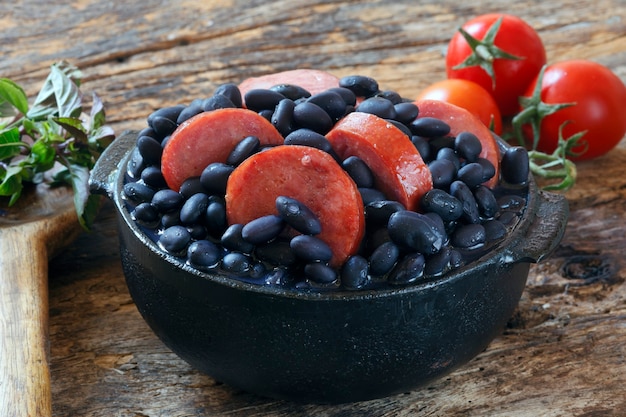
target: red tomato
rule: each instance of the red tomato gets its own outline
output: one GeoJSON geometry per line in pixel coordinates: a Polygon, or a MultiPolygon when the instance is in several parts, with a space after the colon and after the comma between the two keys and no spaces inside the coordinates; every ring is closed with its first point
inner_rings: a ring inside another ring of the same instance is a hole
{"type": "Polygon", "coordinates": [[[474,38],[486,42],[480,48],[480,56],[491,55],[490,59],[482,60],[483,64],[488,66],[492,57],[493,80],[479,62],[474,65],[463,68],[456,68],[475,52],[460,32],[456,32],[449,43],[446,59],[447,78],[461,78],[476,82],[491,93],[498,104],[502,116],[509,116],[515,114],[518,109],[518,97],[524,93],[528,85],[535,77],[546,63],[546,54],[544,46],[538,34],[531,26],[521,19],[515,16],[503,14],[485,14],[472,19],[463,25],[462,29],[474,38]],[[491,41],[486,35],[499,18],[502,18],[501,26],[491,41]],[[503,51],[520,59],[515,59],[503,57],[503,51]],[[500,52],[490,49],[489,43],[499,48],[500,52]]]}
{"type": "MultiPolygon", "coordinates": [[[[541,86],[541,100],[548,104],[575,103],[575,105],[561,109],[543,119],[540,130],[540,138],[537,149],[545,153],[551,153],[556,149],[559,135],[559,128],[563,123],[568,122],[563,129],[562,135],[564,140],[581,131],[587,131],[581,140],[588,144],[588,148],[583,154],[571,159],[582,160],[592,159],[606,153],[617,145],[626,133],[626,87],[620,78],[603,65],[587,60],[569,60],[550,65],[545,70],[541,86]]],[[[531,84],[524,95],[528,97],[532,96],[538,77],[531,84]]],[[[532,130],[526,124],[525,135],[532,139],[532,130]]],[[[573,152],[584,151],[584,144],[572,149],[573,152]]]]}
{"type": "Polygon", "coordinates": [[[499,135],[502,133],[502,121],[500,112],[496,102],[492,96],[486,89],[474,82],[462,79],[449,79],[434,83],[421,91],[416,100],[430,99],[435,100],[444,101],[463,108],[476,116],[488,127],[493,127],[493,131],[499,135]]]}

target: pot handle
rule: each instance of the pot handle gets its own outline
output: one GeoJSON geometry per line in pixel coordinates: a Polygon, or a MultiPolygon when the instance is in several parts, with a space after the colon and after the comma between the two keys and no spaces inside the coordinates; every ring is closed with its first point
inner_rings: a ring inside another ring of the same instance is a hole
{"type": "Polygon", "coordinates": [[[91,172],[89,180],[89,188],[92,193],[107,195],[110,199],[113,195],[116,175],[121,162],[134,146],[136,142],[138,131],[126,130],[109,145],[101,154],[91,172]]]}
{"type": "Polygon", "coordinates": [[[537,194],[537,208],[533,222],[527,230],[516,250],[520,256],[519,262],[529,262],[538,263],[550,255],[556,248],[560,242],[565,231],[569,213],[569,205],[567,199],[562,195],[539,190],[537,194]]]}

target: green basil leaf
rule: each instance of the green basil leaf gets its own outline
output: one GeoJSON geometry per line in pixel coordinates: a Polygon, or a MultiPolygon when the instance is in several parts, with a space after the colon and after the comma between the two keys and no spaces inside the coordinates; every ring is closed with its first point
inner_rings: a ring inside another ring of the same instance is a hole
{"type": "Polygon", "coordinates": [[[104,105],[102,101],[98,95],[92,92],[92,101],[90,114],[91,122],[90,131],[96,130],[105,125],[105,114],[104,105]]]}
{"type": "Polygon", "coordinates": [[[74,193],[74,203],[80,224],[88,230],[95,218],[100,204],[100,200],[99,196],[90,194],[88,182],[89,176],[89,169],[85,167],[72,164],[69,167],[69,177],[74,193]]]}
{"type": "Polygon", "coordinates": [[[0,171],[0,174],[4,174],[0,183],[0,196],[10,196],[9,206],[13,205],[17,201],[21,194],[23,186],[22,185],[22,167],[18,166],[8,166],[5,171],[0,171]]]}
{"type": "Polygon", "coordinates": [[[27,115],[30,119],[44,119],[50,116],[55,115],[59,117],[68,117],[77,116],[81,113],[82,100],[78,81],[80,72],[74,67],[65,63],[52,65],[50,73],[27,115]]]}
{"type": "Polygon", "coordinates": [[[53,118],[53,121],[58,124],[62,127],[72,136],[79,142],[87,143],[88,139],[87,132],[81,120],[76,118],[70,117],[60,117],[58,118],[53,118]]]}
{"type": "Polygon", "coordinates": [[[4,78],[0,78],[0,117],[12,116],[15,114],[11,110],[11,106],[19,111],[20,113],[25,114],[28,112],[28,101],[25,93],[21,86],[9,79],[4,78]],[[7,104],[11,105],[9,107],[5,106],[7,104]]]}
{"type": "Polygon", "coordinates": [[[22,143],[20,139],[19,129],[16,127],[11,129],[0,132],[0,161],[10,158],[19,154],[22,146],[22,143]]]}

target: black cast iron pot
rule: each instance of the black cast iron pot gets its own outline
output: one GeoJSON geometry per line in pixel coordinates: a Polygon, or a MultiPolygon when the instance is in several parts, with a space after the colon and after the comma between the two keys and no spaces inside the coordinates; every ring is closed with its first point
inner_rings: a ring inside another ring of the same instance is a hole
{"type": "Polygon", "coordinates": [[[92,174],[90,182],[93,191],[105,194],[113,201],[118,212],[122,264],[130,293],[143,317],[155,333],[169,348],[194,367],[219,381],[259,395],[302,402],[337,403],[374,399],[418,388],[460,367],[485,349],[492,340],[502,332],[518,303],[526,283],[530,263],[539,261],[557,247],[567,223],[568,206],[564,197],[540,191],[530,178],[527,206],[518,225],[498,247],[481,258],[437,280],[395,289],[358,291],[308,292],[250,284],[220,275],[201,272],[165,253],[139,229],[131,217],[121,196],[128,157],[136,139],[136,133],[128,132],[116,140],[101,157],[92,174]]]}

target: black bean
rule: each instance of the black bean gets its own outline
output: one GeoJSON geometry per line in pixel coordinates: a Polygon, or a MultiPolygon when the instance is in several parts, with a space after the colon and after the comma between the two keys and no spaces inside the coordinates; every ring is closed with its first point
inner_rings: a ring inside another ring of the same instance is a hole
{"type": "Polygon", "coordinates": [[[412,136],[412,134],[409,128],[404,124],[396,120],[392,119],[385,119],[386,121],[394,126],[404,133],[410,140],[412,136]]]}
{"type": "Polygon", "coordinates": [[[335,270],[327,265],[320,263],[316,262],[314,263],[310,263],[305,265],[304,269],[304,273],[307,278],[314,282],[321,284],[329,284],[334,282],[337,278],[337,274],[335,270]]]}
{"type": "Polygon", "coordinates": [[[376,248],[386,242],[391,241],[388,230],[385,223],[385,226],[376,228],[372,228],[370,224],[370,230],[368,230],[368,235],[363,249],[362,254],[369,253],[373,252],[376,248]]]}
{"type": "Polygon", "coordinates": [[[507,229],[501,221],[495,219],[491,219],[481,223],[485,229],[486,241],[492,241],[497,240],[503,237],[507,234],[507,229]]]}
{"type": "Polygon", "coordinates": [[[205,214],[205,223],[208,230],[213,234],[218,235],[224,232],[228,225],[227,220],[225,203],[220,199],[213,199],[209,198],[209,203],[206,209],[205,214]]]}
{"type": "Polygon", "coordinates": [[[440,252],[426,259],[424,274],[432,277],[436,276],[440,276],[447,272],[451,267],[451,261],[452,255],[450,247],[444,247],[440,252]]]}
{"type": "Polygon", "coordinates": [[[394,105],[403,102],[403,99],[400,94],[395,91],[391,90],[383,90],[385,91],[380,91],[376,93],[376,97],[384,98],[384,99],[388,100],[394,104],[394,105]]]}
{"type": "Polygon", "coordinates": [[[260,149],[260,141],[258,137],[252,136],[247,136],[239,142],[235,146],[227,158],[226,164],[236,166],[255,153],[260,149]]]}
{"type": "Polygon", "coordinates": [[[411,249],[424,254],[432,254],[438,252],[442,247],[447,239],[447,236],[441,234],[440,228],[431,219],[424,215],[412,211],[404,210],[391,214],[388,224],[389,234],[392,240],[402,247],[411,249]]]}
{"type": "Polygon", "coordinates": [[[444,222],[454,221],[460,218],[463,212],[462,203],[458,199],[442,189],[435,188],[425,193],[420,202],[420,207],[422,210],[436,213],[441,217],[444,222]]]}
{"type": "Polygon", "coordinates": [[[163,189],[156,192],[153,197],[151,201],[153,205],[160,213],[164,213],[171,212],[178,209],[183,205],[184,201],[184,197],[179,193],[173,190],[169,189],[163,189]]]}
{"type": "Polygon", "coordinates": [[[208,234],[206,227],[204,225],[197,223],[189,225],[183,225],[186,227],[190,234],[193,240],[202,240],[207,238],[208,234]]]}
{"type": "Polygon", "coordinates": [[[410,137],[412,143],[418,151],[423,160],[427,163],[432,157],[431,153],[430,146],[427,139],[421,136],[414,135],[410,137]]]}
{"type": "Polygon", "coordinates": [[[307,146],[319,149],[331,154],[334,154],[331,144],[325,136],[313,130],[305,128],[302,128],[295,130],[285,137],[284,144],[287,145],[298,145],[307,146]]]}
{"type": "Polygon", "coordinates": [[[227,249],[244,253],[251,253],[254,249],[255,246],[251,243],[243,239],[241,232],[243,228],[244,224],[232,224],[225,230],[221,237],[220,242],[227,249]]]}
{"type": "Polygon", "coordinates": [[[253,220],[246,224],[244,226],[242,230],[242,237],[247,241],[254,244],[259,244],[268,242],[277,237],[284,228],[284,222],[281,217],[274,215],[266,215],[253,220]]]}
{"type": "Polygon", "coordinates": [[[239,275],[247,275],[251,271],[253,262],[251,258],[244,254],[237,252],[231,252],[224,255],[222,259],[222,268],[228,272],[239,275]]]}
{"type": "Polygon", "coordinates": [[[520,212],[522,211],[526,204],[526,199],[518,195],[510,194],[508,195],[503,195],[497,199],[498,204],[501,209],[506,210],[520,212]]]}
{"type": "Polygon", "coordinates": [[[221,258],[222,252],[217,245],[207,240],[198,240],[190,244],[187,250],[187,259],[192,266],[204,268],[215,266],[221,258]]]}
{"type": "Polygon", "coordinates": [[[291,239],[289,244],[294,254],[299,258],[309,262],[320,261],[325,262],[330,261],[333,255],[332,249],[330,247],[327,243],[316,237],[308,235],[297,235],[291,239]]]}
{"type": "Polygon", "coordinates": [[[324,110],[330,117],[333,121],[337,121],[345,115],[347,105],[341,94],[337,92],[326,90],[310,97],[307,102],[315,104],[324,110]]]}
{"type": "Polygon", "coordinates": [[[409,102],[401,102],[394,105],[396,113],[396,120],[407,125],[411,123],[419,114],[419,110],[418,106],[413,103],[409,102]]]}
{"type": "Polygon", "coordinates": [[[398,262],[387,278],[387,283],[394,285],[403,285],[415,282],[420,278],[423,277],[425,265],[425,257],[420,253],[413,253],[407,255],[398,262]]]}
{"type": "Polygon", "coordinates": [[[326,111],[317,105],[308,101],[296,105],[294,109],[294,121],[297,126],[301,128],[306,128],[321,134],[326,134],[332,127],[334,123],[331,117],[326,111]]]}
{"type": "Polygon", "coordinates": [[[155,193],[154,189],[144,184],[134,182],[136,183],[128,183],[124,184],[123,189],[123,193],[126,198],[136,203],[147,202],[151,201],[155,193]]]}
{"type": "Polygon", "coordinates": [[[136,146],[139,152],[143,158],[144,162],[149,165],[156,165],[160,164],[163,149],[160,142],[153,138],[148,136],[140,136],[137,140],[136,146]]]}
{"type": "Polygon", "coordinates": [[[151,126],[155,131],[160,138],[164,138],[174,132],[178,126],[175,120],[171,120],[168,118],[160,116],[157,116],[152,119],[151,126]]]}
{"type": "Polygon", "coordinates": [[[356,104],[357,98],[353,91],[344,87],[334,87],[327,90],[338,94],[341,96],[344,102],[347,106],[355,106],[356,104]]]}
{"type": "Polygon", "coordinates": [[[457,174],[457,178],[465,183],[468,187],[472,189],[480,185],[483,181],[484,174],[482,166],[479,163],[474,162],[463,165],[458,171],[457,174]]]}
{"type": "Polygon", "coordinates": [[[457,172],[454,163],[448,159],[437,159],[431,162],[430,162],[428,166],[432,176],[433,186],[435,188],[443,189],[447,189],[456,177],[457,172]]]}
{"type": "Polygon", "coordinates": [[[352,91],[356,96],[361,97],[368,97],[372,96],[378,92],[379,90],[378,82],[374,79],[366,76],[358,75],[352,75],[344,77],[339,80],[339,86],[346,88],[352,91]]]}
{"type": "Polygon", "coordinates": [[[374,176],[371,170],[367,164],[360,158],[356,156],[350,156],[343,161],[342,164],[343,169],[346,171],[356,184],[358,188],[359,187],[371,188],[374,187],[374,176]]]}
{"type": "Polygon", "coordinates": [[[398,260],[400,253],[399,247],[393,242],[389,241],[382,244],[376,248],[370,256],[369,260],[370,266],[370,274],[374,276],[381,276],[386,274],[391,271],[391,270],[398,260]]]}
{"type": "Polygon", "coordinates": [[[515,146],[507,149],[502,156],[501,167],[501,172],[503,180],[511,184],[525,184],[528,178],[529,172],[529,158],[527,150],[520,146],[515,146]]]}
{"type": "Polygon", "coordinates": [[[205,192],[207,191],[202,185],[200,181],[200,176],[192,177],[186,179],[181,185],[179,191],[186,199],[193,195],[200,192],[205,192]]]}
{"type": "Polygon", "coordinates": [[[134,179],[139,178],[143,170],[147,166],[144,162],[143,158],[139,151],[137,147],[134,147],[129,158],[127,165],[127,173],[130,177],[134,179]]]}
{"type": "Polygon", "coordinates": [[[215,162],[208,165],[203,171],[200,176],[200,181],[203,187],[210,193],[221,194],[225,194],[228,179],[234,168],[233,166],[217,162],[215,162]]]}
{"type": "Polygon", "coordinates": [[[365,208],[366,218],[369,224],[385,225],[387,224],[391,215],[396,212],[407,209],[400,202],[392,200],[377,200],[366,205],[365,208]]]}
{"type": "MultiPolygon", "coordinates": [[[[443,220],[439,214],[432,212],[427,212],[423,215],[427,217],[432,221],[432,226],[436,229],[437,233],[438,233],[445,238],[447,238],[446,224],[443,220]]],[[[446,243],[445,241],[444,244],[446,243]]]]}
{"type": "Polygon", "coordinates": [[[409,126],[414,135],[424,136],[431,138],[445,136],[450,133],[450,126],[445,122],[439,119],[431,117],[419,117],[412,121],[409,126]]]}
{"type": "Polygon", "coordinates": [[[179,115],[176,121],[177,124],[180,124],[186,121],[192,117],[203,112],[202,103],[197,103],[191,104],[182,110],[179,115]]]}
{"type": "Polygon", "coordinates": [[[275,91],[267,89],[253,89],[244,94],[244,98],[245,104],[248,109],[253,110],[257,112],[269,109],[273,110],[281,100],[285,99],[285,96],[275,91]]]}
{"type": "Polygon", "coordinates": [[[154,138],[158,140],[162,139],[160,138],[159,138],[158,134],[150,127],[145,127],[138,132],[137,137],[144,136],[149,136],[154,138]]]}
{"type": "Polygon", "coordinates": [[[158,242],[161,247],[168,252],[173,254],[177,254],[186,249],[191,240],[191,236],[188,230],[184,226],[176,225],[165,229],[163,231],[159,238],[158,242]]]}
{"type": "Polygon", "coordinates": [[[164,213],[161,217],[161,225],[165,228],[180,224],[180,210],[176,210],[168,213],[164,213]]]}
{"type": "Polygon", "coordinates": [[[302,234],[314,235],[321,233],[321,223],[317,215],[310,210],[306,205],[295,199],[284,196],[278,196],[275,203],[278,214],[283,220],[287,224],[302,234]]]}
{"type": "Polygon", "coordinates": [[[341,271],[341,282],[344,287],[349,290],[358,290],[366,287],[369,282],[369,263],[364,257],[357,255],[348,258],[344,264],[341,271]]]}
{"type": "Polygon", "coordinates": [[[381,118],[386,119],[395,119],[397,115],[394,105],[391,101],[381,97],[372,97],[363,101],[356,107],[356,111],[375,115],[381,118]]]}
{"type": "Polygon", "coordinates": [[[159,213],[151,203],[144,202],[137,205],[133,211],[133,216],[135,220],[143,224],[151,224],[159,220],[159,213]]]}
{"type": "Polygon", "coordinates": [[[197,193],[187,199],[182,206],[180,212],[180,219],[183,224],[191,224],[196,222],[204,216],[209,203],[209,196],[203,193],[197,193]]]}
{"type": "Polygon", "coordinates": [[[282,84],[276,85],[271,87],[270,90],[277,92],[281,94],[285,97],[291,100],[295,101],[301,99],[310,97],[311,93],[307,90],[302,87],[296,85],[288,84],[282,84]]]}
{"type": "Polygon", "coordinates": [[[211,111],[219,109],[230,108],[236,108],[237,106],[227,97],[220,94],[216,94],[206,99],[202,103],[202,107],[203,111],[211,111]]]}
{"type": "Polygon", "coordinates": [[[480,164],[483,168],[483,182],[487,181],[492,178],[495,174],[495,168],[493,164],[487,159],[478,157],[476,162],[480,164]]]}
{"type": "Polygon", "coordinates": [[[455,138],[451,136],[436,136],[438,137],[433,137],[429,139],[429,146],[430,144],[432,154],[436,156],[442,149],[450,148],[451,151],[453,151],[455,138]]]}
{"type": "Polygon", "coordinates": [[[288,266],[294,265],[297,261],[297,257],[292,250],[288,241],[282,240],[275,240],[268,243],[261,244],[255,248],[255,255],[261,260],[273,264],[273,265],[288,266]]]}
{"type": "MultiPolygon", "coordinates": [[[[147,118],[147,122],[149,126],[153,128],[157,135],[162,138],[166,136],[156,128],[154,124],[157,118],[167,119],[170,123],[174,124],[178,117],[180,113],[186,106],[182,104],[174,105],[175,106],[164,107],[156,110],[150,114],[147,118]]],[[[161,120],[156,123],[168,123],[161,120]]]]}
{"type": "Polygon", "coordinates": [[[453,246],[461,248],[472,249],[485,243],[486,241],[486,232],[484,226],[481,224],[468,224],[459,226],[453,234],[451,238],[451,242],[453,246]]]}
{"type": "Polygon", "coordinates": [[[144,169],[141,173],[140,179],[147,185],[153,188],[157,189],[162,188],[167,186],[164,178],[160,168],[156,166],[149,166],[144,169]]]}
{"type": "Polygon", "coordinates": [[[491,189],[483,185],[479,185],[473,192],[480,212],[483,218],[491,218],[495,216],[498,212],[500,207],[499,206],[496,197],[491,189]]]}
{"type": "Polygon", "coordinates": [[[171,135],[166,135],[166,136],[162,138],[161,144],[162,148],[165,148],[167,144],[171,137],[171,135]]]}
{"type": "Polygon", "coordinates": [[[456,152],[452,148],[444,147],[438,150],[436,154],[436,159],[447,159],[454,163],[455,171],[458,171],[461,167],[461,162],[456,152]]]}
{"type": "Polygon", "coordinates": [[[274,109],[268,109],[266,110],[262,110],[258,112],[258,114],[266,119],[271,122],[272,114],[273,116],[274,109]]]}
{"type": "Polygon", "coordinates": [[[450,186],[450,194],[458,199],[462,203],[463,211],[462,217],[466,222],[475,224],[480,222],[480,215],[477,203],[473,194],[469,187],[464,182],[456,180],[450,186]]]}
{"type": "Polygon", "coordinates": [[[468,162],[476,162],[477,159],[482,150],[482,145],[480,141],[473,133],[467,132],[461,132],[456,136],[454,144],[454,148],[458,154],[468,162]]]}
{"type": "Polygon", "coordinates": [[[220,95],[225,97],[236,107],[241,108],[243,104],[241,92],[236,84],[232,83],[225,83],[218,86],[215,91],[213,95],[220,95]]]}
{"type": "Polygon", "coordinates": [[[360,187],[358,190],[361,196],[364,205],[367,205],[376,201],[386,200],[385,196],[382,192],[375,188],[360,187]]]}
{"type": "Polygon", "coordinates": [[[296,105],[291,99],[282,99],[277,105],[271,118],[271,122],[283,137],[287,136],[293,130],[294,114],[294,109],[296,105]]]}

